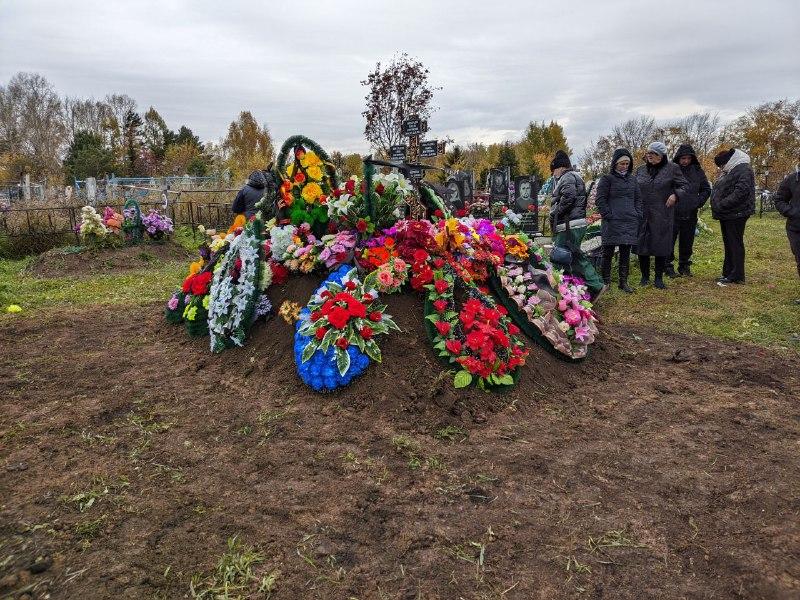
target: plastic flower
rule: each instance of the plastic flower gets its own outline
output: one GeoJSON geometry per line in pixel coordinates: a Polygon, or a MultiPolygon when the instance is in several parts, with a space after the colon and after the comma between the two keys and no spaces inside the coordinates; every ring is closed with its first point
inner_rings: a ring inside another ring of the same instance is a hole
{"type": "Polygon", "coordinates": [[[22,312],[22,307],[16,304],[12,304],[7,306],[6,311],[8,313],[17,313],[22,312]]]}
{"type": "Polygon", "coordinates": [[[308,203],[312,203],[316,201],[323,193],[322,188],[316,182],[311,182],[304,186],[301,194],[302,198],[308,203]]]}

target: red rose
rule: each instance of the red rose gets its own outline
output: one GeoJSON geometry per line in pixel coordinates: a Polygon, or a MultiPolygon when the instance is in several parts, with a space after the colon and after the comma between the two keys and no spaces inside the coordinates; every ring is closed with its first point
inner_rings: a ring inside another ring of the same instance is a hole
{"type": "Polygon", "coordinates": [[[509,322],[508,327],[508,331],[510,335],[516,335],[520,333],[520,329],[514,324],[509,322]]]}
{"type": "Polygon", "coordinates": [[[359,219],[356,224],[356,229],[361,233],[365,232],[368,226],[366,221],[363,219],[359,219]]]}
{"type": "Polygon", "coordinates": [[[327,231],[331,234],[336,233],[337,229],[337,225],[334,221],[330,221],[328,222],[327,231]]]}
{"type": "Polygon", "coordinates": [[[469,348],[474,351],[479,351],[486,341],[486,336],[479,331],[475,330],[466,335],[466,343],[469,348]]]}
{"type": "Polygon", "coordinates": [[[353,281],[347,281],[345,284],[345,288],[350,291],[355,290],[357,286],[356,285],[353,281]]]}
{"type": "Polygon", "coordinates": [[[434,282],[435,289],[438,294],[442,294],[449,289],[449,285],[447,281],[443,279],[439,279],[434,282]]]}
{"type": "Polygon", "coordinates": [[[338,348],[345,349],[349,346],[349,343],[347,339],[343,337],[341,337],[337,339],[335,343],[338,348]]]}
{"type": "Polygon", "coordinates": [[[364,326],[359,332],[363,339],[367,340],[371,339],[371,338],[373,334],[373,330],[368,326],[364,326]]]}
{"type": "Polygon", "coordinates": [[[373,321],[374,322],[379,322],[382,318],[382,313],[378,311],[374,311],[369,314],[369,320],[373,321]]]}
{"type": "Polygon", "coordinates": [[[413,254],[413,262],[426,262],[429,257],[428,253],[424,250],[420,249],[416,249],[413,254]]]}
{"type": "Polygon", "coordinates": [[[449,322],[445,321],[438,321],[434,323],[436,328],[440,335],[445,336],[450,332],[451,326],[449,322]]]}
{"type": "Polygon", "coordinates": [[[448,305],[447,301],[443,299],[439,299],[432,303],[436,311],[441,313],[445,311],[448,305]]]}
{"type": "Polygon", "coordinates": [[[192,278],[190,290],[193,295],[202,296],[207,294],[213,275],[214,274],[210,271],[199,273],[192,278]]]}
{"type": "Polygon", "coordinates": [[[498,230],[504,230],[505,226],[502,222],[498,222],[495,226],[498,230]]]}
{"type": "Polygon", "coordinates": [[[503,316],[505,316],[508,314],[508,310],[503,306],[497,306],[496,310],[503,316]]]}
{"type": "Polygon", "coordinates": [[[363,295],[363,300],[367,303],[371,302],[374,298],[373,298],[372,294],[367,293],[363,295]]]}
{"type": "Polygon", "coordinates": [[[287,268],[280,263],[272,262],[270,266],[272,271],[272,284],[283,285],[288,279],[289,272],[287,268]]]}
{"type": "Polygon", "coordinates": [[[348,309],[349,313],[352,317],[359,318],[366,318],[366,306],[362,303],[356,300],[351,301],[353,302],[348,303],[348,309]]]}
{"type": "Polygon", "coordinates": [[[237,270],[241,270],[242,266],[242,262],[241,258],[237,258],[235,262],[234,268],[237,270]]]}
{"type": "Polygon", "coordinates": [[[385,190],[385,188],[382,183],[378,183],[378,184],[375,189],[376,193],[380,195],[382,195],[385,190]]]}
{"type": "Polygon", "coordinates": [[[349,320],[350,314],[347,309],[339,306],[334,306],[331,310],[327,317],[332,326],[338,329],[344,328],[349,320]]]}
{"type": "Polygon", "coordinates": [[[462,345],[461,341],[454,339],[450,339],[445,342],[445,346],[446,350],[452,354],[460,354],[462,350],[462,345]]]}
{"type": "Polygon", "coordinates": [[[438,257],[433,260],[434,267],[438,269],[443,267],[445,263],[445,260],[440,257],[438,257]]]}
{"type": "Polygon", "coordinates": [[[298,172],[294,177],[295,182],[300,183],[304,182],[305,180],[305,176],[302,172],[298,172]]]}
{"type": "Polygon", "coordinates": [[[315,336],[317,340],[322,340],[328,331],[323,327],[318,327],[315,332],[315,336]]]}
{"type": "Polygon", "coordinates": [[[300,159],[304,156],[306,152],[305,151],[302,147],[297,147],[299,148],[296,148],[294,153],[296,158],[300,159]]]}
{"type": "Polygon", "coordinates": [[[334,189],[332,193],[334,197],[338,199],[342,194],[343,192],[342,190],[337,188],[338,189],[334,189]]]}
{"type": "Polygon", "coordinates": [[[439,218],[443,218],[443,213],[440,209],[436,209],[433,214],[435,216],[439,218]]]}
{"type": "Polygon", "coordinates": [[[352,178],[345,183],[345,190],[348,194],[353,195],[355,192],[355,182],[352,178]]]}
{"type": "Polygon", "coordinates": [[[310,317],[312,321],[316,321],[320,319],[323,316],[321,311],[315,311],[311,313],[310,317]]]}
{"type": "Polygon", "coordinates": [[[456,216],[460,218],[466,216],[468,213],[466,209],[457,209],[456,212],[456,216]]]}
{"type": "Polygon", "coordinates": [[[186,277],[182,285],[182,289],[183,293],[187,294],[190,292],[192,279],[194,278],[194,275],[189,275],[191,276],[186,277]]]}

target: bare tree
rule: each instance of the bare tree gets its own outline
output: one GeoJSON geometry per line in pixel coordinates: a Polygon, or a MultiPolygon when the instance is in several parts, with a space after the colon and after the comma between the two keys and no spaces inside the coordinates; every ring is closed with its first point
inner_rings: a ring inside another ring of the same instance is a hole
{"type": "Polygon", "coordinates": [[[64,103],[65,120],[69,137],[73,139],[77,133],[82,131],[102,135],[106,132],[105,126],[111,115],[111,107],[101,100],[66,97],[64,103]]]}
{"type": "Polygon", "coordinates": [[[419,61],[404,53],[396,58],[383,70],[378,62],[375,68],[361,84],[368,87],[369,91],[365,97],[366,107],[362,114],[366,120],[364,135],[368,142],[384,155],[388,155],[390,146],[401,143],[402,137],[401,126],[403,120],[411,116],[417,115],[422,119],[427,119],[434,109],[432,102],[434,91],[441,88],[432,88],[428,81],[429,70],[419,61]]]}
{"type": "Polygon", "coordinates": [[[18,161],[36,177],[60,174],[62,157],[67,139],[67,133],[62,102],[50,83],[39,74],[20,72],[13,76],[6,87],[0,87],[0,152],[15,155],[22,160],[18,161]]]}

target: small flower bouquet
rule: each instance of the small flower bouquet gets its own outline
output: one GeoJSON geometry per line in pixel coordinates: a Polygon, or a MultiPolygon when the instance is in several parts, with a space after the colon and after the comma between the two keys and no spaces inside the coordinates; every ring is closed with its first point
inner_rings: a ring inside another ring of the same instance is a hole
{"type": "Polygon", "coordinates": [[[102,218],[93,207],[86,205],[81,210],[81,222],[79,226],[79,232],[83,241],[91,245],[101,245],[106,237],[110,233],[104,224],[102,218]]]}
{"type": "Polygon", "coordinates": [[[151,209],[147,215],[142,218],[142,225],[145,231],[151,240],[157,241],[161,241],[174,231],[174,225],[172,219],[161,214],[155,209],[151,209]]]}
{"type": "Polygon", "coordinates": [[[410,265],[400,258],[396,257],[382,264],[376,269],[366,276],[365,282],[368,286],[377,288],[379,292],[390,294],[398,292],[408,280],[408,273],[410,269],[410,265]]]}

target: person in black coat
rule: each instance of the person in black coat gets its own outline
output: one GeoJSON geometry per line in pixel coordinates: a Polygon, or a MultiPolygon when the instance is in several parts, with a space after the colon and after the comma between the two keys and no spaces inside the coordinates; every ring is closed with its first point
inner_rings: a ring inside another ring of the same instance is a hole
{"type": "Polygon", "coordinates": [[[749,156],[741,150],[732,148],[715,155],[714,162],[722,171],[714,186],[711,199],[712,216],[719,220],[724,244],[724,258],[722,276],[717,281],[722,284],[742,284],[746,281],[744,263],[745,257],[744,236],[745,226],[748,218],[755,213],[755,179],[749,156]]]}
{"type": "Polygon", "coordinates": [[[638,184],[632,173],[633,158],[627,149],[621,148],[614,151],[609,172],[603,175],[597,184],[596,205],[602,217],[601,229],[602,249],[602,259],[601,274],[605,285],[610,285],[612,262],[615,248],[619,246],[619,289],[627,293],[633,293],[628,284],[631,249],[637,242],[640,227],[643,221],[642,200],[638,184]]]}
{"type": "MultiPolygon", "coordinates": [[[[787,176],[781,183],[775,195],[775,206],[779,213],[787,219],[786,226],[787,235],[789,239],[790,246],[795,258],[797,266],[798,274],[800,277],[800,166],[796,171],[787,176]]],[[[796,299],[795,303],[800,305],[800,299],[796,299]]]]}
{"type": "Polygon", "coordinates": [[[666,266],[666,274],[671,277],[682,276],[691,277],[691,260],[699,211],[711,195],[711,188],[707,177],[701,166],[691,145],[683,144],[678,149],[672,161],[679,165],[688,184],[685,194],[675,206],[675,219],[673,231],[673,249],[666,266]],[[673,265],[675,240],[679,243],[678,270],[676,274],[673,265]]]}
{"type": "Polygon", "coordinates": [[[637,251],[642,275],[641,286],[649,285],[650,267],[650,257],[655,256],[655,273],[654,288],[666,289],[663,278],[667,260],[674,247],[673,233],[675,204],[681,200],[686,192],[688,184],[679,166],[667,160],[667,146],[661,142],[653,142],[649,146],[645,155],[646,164],[642,165],[635,173],[642,197],[644,223],[637,241],[637,251]]]}
{"type": "Polygon", "coordinates": [[[250,175],[247,182],[238,193],[231,207],[232,211],[235,215],[244,214],[248,220],[257,212],[256,205],[264,195],[267,182],[263,171],[253,171],[250,175]]]}

